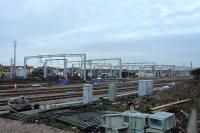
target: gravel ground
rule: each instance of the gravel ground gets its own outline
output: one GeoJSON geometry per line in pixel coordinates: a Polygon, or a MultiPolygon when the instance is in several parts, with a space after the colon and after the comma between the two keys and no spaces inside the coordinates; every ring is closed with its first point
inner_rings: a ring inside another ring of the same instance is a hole
{"type": "Polygon", "coordinates": [[[0,118],[0,133],[70,133],[70,131],[65,131],[51,127],[45,125],[33,124],[25,124],[19,121],[11,120],[0,118]]]}

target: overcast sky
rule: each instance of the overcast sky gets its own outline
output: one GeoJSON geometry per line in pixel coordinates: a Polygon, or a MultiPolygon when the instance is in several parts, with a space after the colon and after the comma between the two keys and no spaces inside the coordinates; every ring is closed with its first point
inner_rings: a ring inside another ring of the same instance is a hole
{"type": "Polygon", "coordinates": [[[0,44],[1,48],[0,55],[0,63],[5,64],[9,64],[13,54],[13,40],[17,40],[18,44],[17,49],[17,65],[23,65],[23,56],[47,54],[54,54],[87,53],[88,58],[99,58],[122,57],[124,62],[154,61],[158,64],[171,64],[182,65],[183,63],[188,64],[192,61],[195,66],[200,66],[199,56],[200,58],[200,0],[0,0],[0,44]]]}

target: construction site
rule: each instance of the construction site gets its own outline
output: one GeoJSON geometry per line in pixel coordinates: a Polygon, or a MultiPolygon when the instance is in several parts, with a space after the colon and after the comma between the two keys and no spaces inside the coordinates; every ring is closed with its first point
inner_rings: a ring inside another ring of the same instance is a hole
{"type": "MultiPolygon", "coordinates": [[[[170,132],[175,133],[183,133],[188,131],[187,127],[191,114],[192,108],[199,112],[200,106],[199,91],[200,83],[198,79],[198,69],[192,69],[192,66],[161,65],[154,62],[137,62],[129,63],[123,62],[123,59],[119,58],[87,59],[87,54],[57,54],[53,55],[24,56],[24,66],[17,66],[11,62],[10,66],[1,66],[0,97],[0,112],[1,120],[0,125],[9,127],[1,128],[0,132],[14,132],[16,129],[27,132],[61,132],[112,133],[166,133],[170,132]],[[38,67],[34,68],[31,64],[31,60],[36,60],[38,67]],[[18,127],[22,122],[25,127],[18,127]],[[9,124],[10,122],[14,122],[10,128],[9,124]],[[42,124],[44,127],[37,129],[37,124],[40,128],[42,124]],[[29,130],[33,127],[33,131],[29,130]],[[50,126],[54,129],[49,129],[50,126]]],[[[195,120],[197,127],[200,123],[198,120],[199,115],[197,112],[195,120]]]]}
{"type": "Polygon", "coordinates": [[[147,0],[0,0],[0,122],[0,133],[200,133],[200,63],[199,59],[200,55],[200,1],[194,0],[155,0],[151,1],[147,0]]]}

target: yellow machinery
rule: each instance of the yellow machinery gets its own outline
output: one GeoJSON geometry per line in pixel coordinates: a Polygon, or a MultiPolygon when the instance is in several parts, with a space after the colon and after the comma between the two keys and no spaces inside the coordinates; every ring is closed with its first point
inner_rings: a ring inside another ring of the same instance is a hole
{"type": "Polygon", "coordinates": [[[10,71],[8,67],[2,66],[0,68],[0,80],[4,79],[3,78],[6,74],[6,73],[10,71]]]}

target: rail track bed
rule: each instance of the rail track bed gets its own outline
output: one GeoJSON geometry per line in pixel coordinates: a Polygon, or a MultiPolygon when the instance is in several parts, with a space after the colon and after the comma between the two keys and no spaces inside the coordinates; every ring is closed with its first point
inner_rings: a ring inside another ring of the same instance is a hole
{"type": "MultiPolygon", "coordinates": [[[[4,89],[0,90],[0,107],[7,106],[7,103],[10,97],[21,96],[19,95],[24,95],[30,103],[38,103],[46,101],[58,100],[82,97],[83,85],[84,84],[73,84],[75,85],[60,86],[44,87],[22,88],[18,88],[17,91],[13,91],[10,89],[4,89]]],[[[124,93],[132,91],[137,90],[137,82],[135,81],[133,82],[125,82],[117,83],[117,88],[118,88],[117,92],[120,93],[124,93]]],[[[103,84],[93,86],[93,95],[97,96],[98,95],[104,95],[108,93],[108,83],[101,83],[103,84]]],[[[157,87],[163,86],[173,81],[170,80],[166,80],[166,81],[161,80],[161,81],[158,80],[154,82],[154,86],[157,87]]]]}

